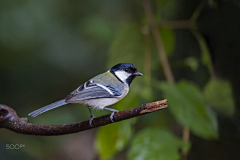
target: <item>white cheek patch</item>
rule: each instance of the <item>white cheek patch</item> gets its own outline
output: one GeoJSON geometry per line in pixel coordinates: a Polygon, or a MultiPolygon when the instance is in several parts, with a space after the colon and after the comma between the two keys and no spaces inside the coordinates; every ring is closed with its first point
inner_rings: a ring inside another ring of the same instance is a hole
{"type": "Polygon", "coordinates": [[[121,81],[126,82],[126,80],[131,74],[124,71],[116,71],[115,73],[116,75],[121,81]]]}

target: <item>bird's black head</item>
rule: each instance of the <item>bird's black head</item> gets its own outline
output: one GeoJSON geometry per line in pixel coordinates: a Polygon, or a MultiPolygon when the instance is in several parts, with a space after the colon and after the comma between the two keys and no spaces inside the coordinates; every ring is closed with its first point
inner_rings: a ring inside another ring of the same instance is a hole
{"type": "Polygon", "coordinates": [[[136,76],[142,76],[143,74],[139,72],[137,72],[137,67],[136,69],[135,65],[127,63],[120,63],[114,66],[110,69],[110,72],[116,76],[120,81],[124,83],[124,82],[128,84],[129,85],[136,76]]]}

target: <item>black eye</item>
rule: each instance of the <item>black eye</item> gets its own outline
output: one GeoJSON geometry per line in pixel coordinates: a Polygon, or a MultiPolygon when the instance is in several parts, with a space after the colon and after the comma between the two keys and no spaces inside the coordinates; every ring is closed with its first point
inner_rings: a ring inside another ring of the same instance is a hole
{"type": "Polygon", "coordinates": [[[123,69],[127,72],[129,72],[129,69],[127,68],[123,69]]]}

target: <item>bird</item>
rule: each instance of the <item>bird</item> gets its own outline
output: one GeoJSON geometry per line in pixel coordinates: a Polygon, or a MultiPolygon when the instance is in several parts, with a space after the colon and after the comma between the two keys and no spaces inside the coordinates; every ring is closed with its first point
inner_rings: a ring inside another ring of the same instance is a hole
{"type": "Polygon", "coordinates": [[[137,69],[134,64],[126,63],[119,63],[104,73],[98,75],[87,81],[81,85],[76,89],[69,94],[64,98],[58,101],[43,107],[28,114],[31,117],[35,117],[45,112],[61,106],[65,105],[69,103],[76,103],[86,105],[91,115],[91,119],[89,121],[91,128],[92,126],[92,122],[95,117],[92,112],[91,108],[99,110],[103,110],[104,109],[112,112],[110,116],[111,121],[114,122],[113,119],[114,114],[119,111],[114,109],[105,107],[112,105],[116,103],[122,99],[128,94],[131,83],[136,76],[143,76],[143,74],[137,71],[137,69]]]}

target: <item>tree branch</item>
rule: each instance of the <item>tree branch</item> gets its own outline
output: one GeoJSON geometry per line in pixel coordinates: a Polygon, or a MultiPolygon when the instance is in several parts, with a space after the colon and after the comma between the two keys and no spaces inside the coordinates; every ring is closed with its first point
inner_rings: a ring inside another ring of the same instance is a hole
{"type": "Polygon", "coordinates": [[[114,122],[110,121],[110,114],[108,115],[103,116],[95,118],[92,122],[92,127],[90,126],[89,121],[89,120],[75,123],[60,125],[43,125],[28,123],[28,119],[26,118],[19,118],[15,111],[11,108],[5,105],[0,105],[0,129],[4,128],[8,129],[17,133],[32,135],[51,136],[69,134],[83,131],[102,126],[116,122],[117,122],[135,117],[139,116],[159,110],[168,107],[168,103],[166,99],[164,100],[149,103],[143,104],[141,106],[122,111],[115,113],[113,119],[114,117],[114,122]]]}
{"type": "Polygon", "coordinates": [[[153,35],[153,37],[155,41],[158,53],[159,54],[160,60],[163,66],[163,70],[168,82],[170,83],[174,83],[174,79],[171,68],[170,67],[166,54],[164,46],[162,40],[157,23],[155,21],[153,13],[151,9],[150,3],[149,0],[143,0],[143,8],[145,12],[148,22],[150,26],[151,31],[153,35]]]}

